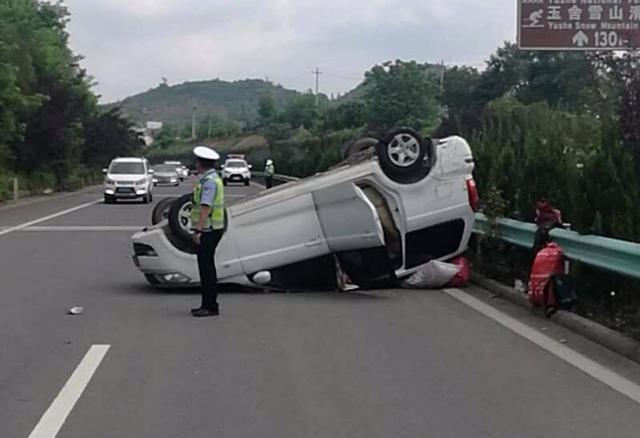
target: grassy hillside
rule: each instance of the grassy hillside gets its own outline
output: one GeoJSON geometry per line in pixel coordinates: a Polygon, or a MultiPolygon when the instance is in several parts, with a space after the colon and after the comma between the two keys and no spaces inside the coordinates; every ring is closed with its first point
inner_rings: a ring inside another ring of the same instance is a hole
{"type": "Polygon", "coordinates": [[[177,125],[181,125],[191,120],[192,108],[196,106],[196,114],[199,119],[212,115],[239,122],[243,124],[255,121],[257,117],[258,98],[265,93],[269,93],[273,96],[277,106],[281,107],[301,93],[261,80],[244,80],[232,82],[217,80],[189,82],[173,86],[162,84],[158,87],[109,105],[106,107],[121,106],[123,114],[136,123],[141,123],[147,121],[160,121],[177,125]]]}

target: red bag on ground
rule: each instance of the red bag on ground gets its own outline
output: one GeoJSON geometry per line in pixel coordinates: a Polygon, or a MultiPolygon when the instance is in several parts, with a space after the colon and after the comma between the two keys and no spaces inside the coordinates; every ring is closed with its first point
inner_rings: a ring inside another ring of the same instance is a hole
{"type": "Polygon", "coordinates": [[[464,257],[457,257],[449,262],[461,268],[458,273],[448,284],[447,286],[457,288],[466,286],[470,280],[471,276],[471,265],[469,261],[464,257]]]}
{"type": "Polygon", "coordinates": [[[528,295],[529,300],[534,307],[541,307],[545,309],[545,313],[549,314],[548,309],[557,309],[557,304],[552,282],[552,277],[564,274],[564,253],[561,247],[555,243],[549,243],[537,254],[531,271],[528,295]]]}

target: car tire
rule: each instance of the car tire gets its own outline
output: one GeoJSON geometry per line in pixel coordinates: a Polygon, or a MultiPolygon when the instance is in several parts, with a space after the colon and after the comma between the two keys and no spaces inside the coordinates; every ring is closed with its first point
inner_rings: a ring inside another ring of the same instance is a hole
{"type": "Polygon", "coordinates": [[[228,183],[227,179],[223,179],[223,185],[226,186],[228,185],[228,183]]]}
{"type": "Polygon", "coordinates": [[[250,184],[250,180],[249,179],[245,179],[244,181],[244,185],[247,186],[251,185],[250,184]]]}
{"type": "Polygon", "coordinates": [[[192,205],[192,194],[185,194],[174,201],[170,207],[168,216],[169,226],[174,236],[186,241],[191,241],[192,237],[190,216],[192,205]]]}
{"type": "Polygon", "coordinates": [[[142,203],[144,204],[148,204],[150,202],[149,197],[148,193],[147,195],[146,193],[142,198],[142,203]]]}
{"type": "Polygon", "coordinates": [[[170,197],[172,198],[167,198],[160,200],[153,210],[152,215],[152,225],[156,225],[163,221],[168,219],[169,213],[170,208],[172,204],[178,197],[170,197]]]}
{"type": "Polygon", "coordinates": [[[153,201],[153,193],[150,191],[148,195],[149,202],[152,203],[153,201]]]}
{"type": "Polygon", "coordinates": [[[408,128],[400,128],[392,131],[381,141],[376,146],[376,152],[382,169],[389,178],[396,182],[404,184],[410,184],[415,183],[423,179],[429,172],[429,156],[430,140],[426,141],[422,136],[412,129],[408,128]]]}
{"type": "Polygon", "coordinates": [[[107,204],[111,204],[115,203],[115,198],[111,196],[105,195],[104,198],[104,203],[107,204]]]}

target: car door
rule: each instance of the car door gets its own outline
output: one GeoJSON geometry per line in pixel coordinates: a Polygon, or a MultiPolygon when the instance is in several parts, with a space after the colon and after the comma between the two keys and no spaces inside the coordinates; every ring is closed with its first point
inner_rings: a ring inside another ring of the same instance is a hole
{"type": "Polygon", "coordinates": [[[330,253],[316,211],[313,196],[309,193],[292,196],[274,196],[258,198],[255,202],[243,203],[242,205],[229,207],[229,219],[233,226],[236,244],[245,273],[249,275],[264,270],[271,270],[324,256],[330,253]]]}
{"type": "Polygon", "coordinates": [[[385,241],[383,227],[375,207],[360,187],[353,182],[346,182],[314,191],[313,196],[319,219],[329,249],[335,253],[380,247],[385,247],[385,241]]]}

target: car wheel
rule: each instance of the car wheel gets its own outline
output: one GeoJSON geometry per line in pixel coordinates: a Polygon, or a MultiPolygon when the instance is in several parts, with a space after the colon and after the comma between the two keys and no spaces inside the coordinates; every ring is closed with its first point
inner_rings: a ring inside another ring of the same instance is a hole
{"type": "Polygon", "coordinates": [[[106,204],[110,204],[114,203],[115,199],[111,196],[105,195],[104,198],[104,203],[106,204]]]}
{"type": "Polygon", "coordinates": [[[411,184],[419,181],[425,177],[429,172],[428,157],[428,151],[430,141],[426,142],[418,133],[411,129],[407,128],[399,128],[390,132],[383,141],[377,143],[376,148],[379,161],[383,170],[388,177],[397,182],[405,184],[411,184]]]}
{"type": "Polygon", "coordinates": [[[152,215],[152,224],[156,225],[161,222],[168,219],[169,213],[170,208],[172,204],[178,197],[172,197],[163,199],[157,204],[153,210],[152,215]]]}
{"type": "Polygon", "coordinates": [[[244,181],[244,185],[247,186],[251,185],[250,184],[250,180],[249,179],[245,179],[244,181]]]}
{"type": "Polygon", "coordinates": [[[170,207],[168,217],[170,229],[174,235],[184,240],[190,241],[192,237],[191,224],[192,196],[191,194],[186,194],[176,199],[170,207]]]}
{"type": "Polygon", "coordinates": [[[151,192],[149,192],[148,199],[149,197],[149,202],[153,202],[153,193],[151,192]]]}
{"type": "Polygon", "coordinates": [[[227,179],[223,179],[223,185],[226,186],[228,185],[228,183],[227,179]]]}
{"type": "Polygon", "coordinates": [[[147,204],[151,201],[149,201],[149,196],[150,195],[146,194],[142,197],[142,202],[143,204],[147,204]]]}

